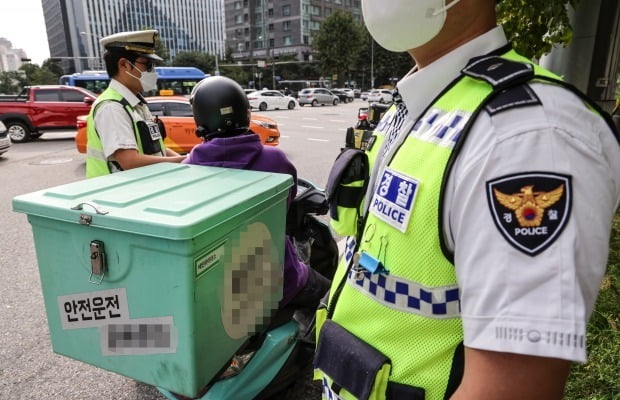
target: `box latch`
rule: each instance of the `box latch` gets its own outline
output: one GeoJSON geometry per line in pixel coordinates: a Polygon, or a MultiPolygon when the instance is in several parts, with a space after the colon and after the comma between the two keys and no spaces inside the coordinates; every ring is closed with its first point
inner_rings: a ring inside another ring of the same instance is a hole
{"type": "Polygon", "coordinates": [[[106,269],[106,259],[103,242],[98,240],[94,240],[90,242],[90,251],[91,269],[91,273],[89,277],[89,283],[91,283],[99,285],[102,281],[105,275],[106,269]],[[93,275],[100,277],[98,280],[93,280],[93,275]]]}

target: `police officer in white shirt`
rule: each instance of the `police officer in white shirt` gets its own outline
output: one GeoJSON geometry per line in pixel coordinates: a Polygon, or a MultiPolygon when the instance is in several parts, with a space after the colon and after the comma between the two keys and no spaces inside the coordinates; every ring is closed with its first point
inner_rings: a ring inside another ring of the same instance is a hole
{"type": "Polygon", "coordinates": [[[111,79],[109,86],[99,97],[91,109],[88,122],[86,175],[92,177],[162,162],[180,162],[185,158],[164,146],[159,126],[154,121],[141,92],[157,89],[157,74],[154,68],[157,63],[163,61],[155,52],[155,41],[158,33],[152,29],[143,31],[123,32],[101,38],[100,43],[105,49],[104,58],[107,72],[111,79]]]}
{"type": "MultiPolygon", "coordinates": [[[[417,66],[397,84],[396,104],[378,125],[369,156],[372,167],[355,248],[339,267],[326,308],[327,320],[319,336],[315,365],[322,374],[325,398],[351,398],[366,393],[346,365],[363,364],[362,360],[340,364],[322,350],[337,351],[360,339],[392,364],[387,390],[387,399],[561,399],[571,362],[586,362],[586,329],[606,267],[612,221],[620,200],[620,146],[609,116],[555,76],[513,52],[502,28],[496,25],[495,0],[362,0],[364,21],[374,39],[388,50],[409,52],[417,66]],[[443,356],[450,353],[441,376],[433,368],[443,356]],[[337,343],[338,337],[347,337],[347,344],[337,343]],[[448,323],[460,319],[462,326],[448,323]],[[455,334],[444,335],[451,328],[455,334]]],[[[365,352],[342,352],[344,358],[365,352]]],[[[374,388],[382,387],[377,377],[374,388]]]]}

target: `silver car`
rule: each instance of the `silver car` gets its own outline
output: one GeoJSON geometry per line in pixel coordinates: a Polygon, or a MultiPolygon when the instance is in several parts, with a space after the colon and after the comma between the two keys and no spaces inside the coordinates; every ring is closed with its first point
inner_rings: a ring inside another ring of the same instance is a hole
{"type": "Polygon", "coordinates": [[[305,104],[309,104],[315,106],[319,104],[323,105],[326,104],[337,105],[339,102],[338,96],[337,96],[327,89],[323,88],[308,88],[300,91],[299,93],[298,102],[300,106],[304,106],[305,104]]]}
{"type": "Polygon", "coordinates": [[[1,155],[7,151],[8,151],[11,144],[10,138],[8,137],[7,130],[4,124],[0,121],[0,155],[1,155]]]}

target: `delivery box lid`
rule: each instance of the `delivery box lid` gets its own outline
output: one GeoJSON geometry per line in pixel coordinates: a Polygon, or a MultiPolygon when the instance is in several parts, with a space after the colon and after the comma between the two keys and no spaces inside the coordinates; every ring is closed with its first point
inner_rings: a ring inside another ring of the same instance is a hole
{"type": "Polygon", "coordinates": [[[289,189],[293,183],[291,175],[233,169],[169,163],[159,163],[153,165],[71,183],[14,197],[12,202],[14,211],[62,221],[145,235],[179,240],[191,238],[211,228],[251,209],[253,213],[282,201],[286,201],[289,189]]]}

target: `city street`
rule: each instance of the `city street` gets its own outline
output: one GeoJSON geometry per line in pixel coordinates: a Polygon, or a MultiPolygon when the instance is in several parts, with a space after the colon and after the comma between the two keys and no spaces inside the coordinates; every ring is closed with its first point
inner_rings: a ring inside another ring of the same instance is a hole
{"type": "MultiPolygon", "coordinates": [[[[46,133],[34,142],[13,145],[0,159],[0,223],[3,239],[0,243],[0,265],[2,276],[0,285],[0,399],[164,399],[162,395],[152,387],[121,376],[53,353],[50,341],[31,229],[26,216],[12,211],[11,200],[13,196],[84,179],[85,156],[77,152],[73,139],[75,131],[46,133]]],[[[353,103],[319,107],[299,107],[292,110],[267,111],[259,113],[278,121],[281,133],[280,147],[297,167],[298,175],[324,187],[331,166],[344,142],[346,128],[355,124],[358,108],[367,106],[366,102],[356,99],[353,103]]],[[[302,381],[297,399],[316,399],[316,391],[304,390],[302,381]]]]}

